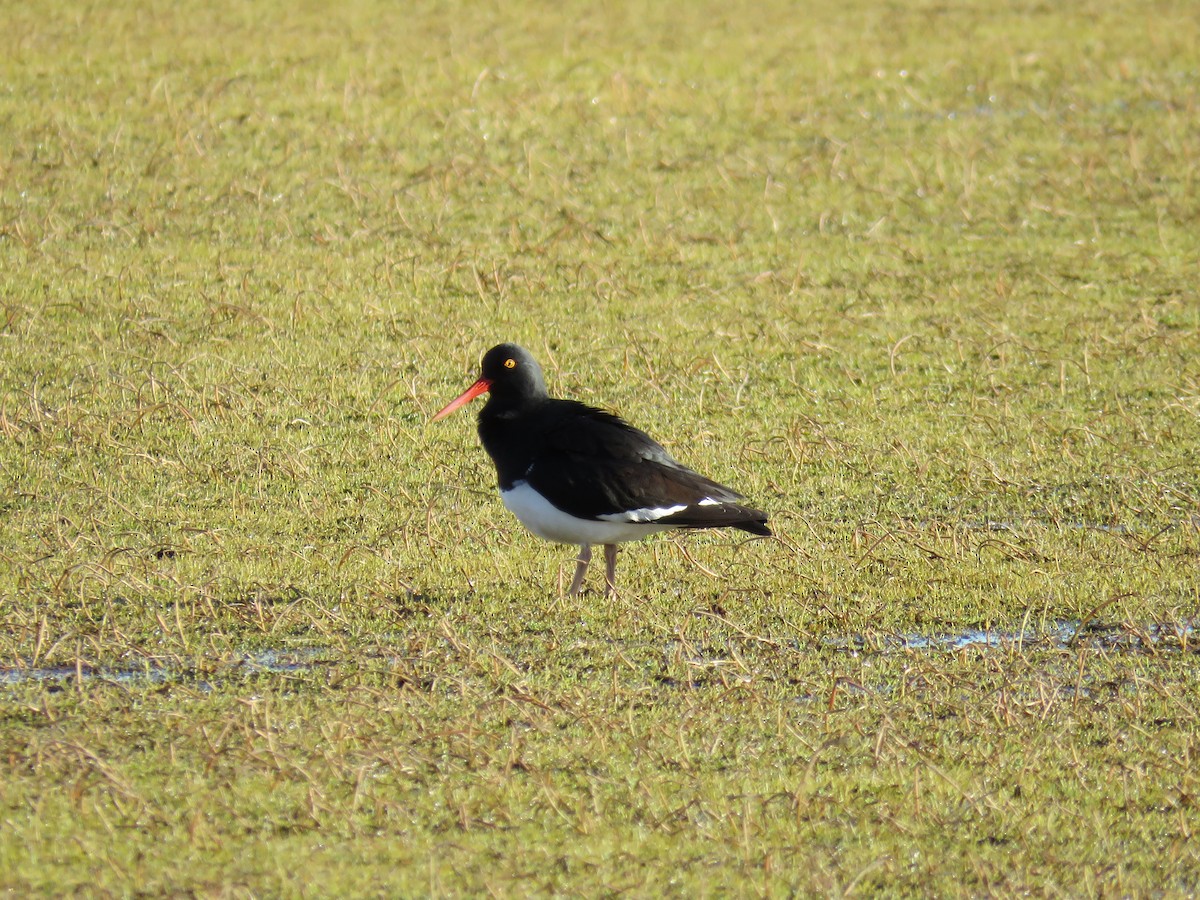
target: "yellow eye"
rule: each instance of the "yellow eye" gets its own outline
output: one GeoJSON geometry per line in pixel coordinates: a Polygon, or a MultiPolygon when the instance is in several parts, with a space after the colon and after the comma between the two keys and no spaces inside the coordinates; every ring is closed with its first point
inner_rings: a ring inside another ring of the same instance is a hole
{"type": "Polygon", "coordinates": [[[509,358],[505,360],[504,365],[507,368],[511,369],[516,366],[516,362],[514,358],[509,358]]]}

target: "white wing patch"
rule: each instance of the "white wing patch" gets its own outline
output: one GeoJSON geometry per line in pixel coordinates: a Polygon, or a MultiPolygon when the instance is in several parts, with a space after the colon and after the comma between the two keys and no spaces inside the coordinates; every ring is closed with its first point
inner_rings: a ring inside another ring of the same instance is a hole
{"type": "MultiPolygon", "coordinates": [[[[600,515],[596,518],[606,521],[649,524],[683,511],[693,504],[680,504],[672,506],[652,508],[650,507],[616,513],[600,515]]],[[[721,506],[723,502],[707,496],[693,505],[702,507],[721,506]]]]}
{"type": "Polygon", "coordinates": [[[660,519],[682,511],[688,508],[686,504],[674,505],[676,506],[653,508],[644,508],[616,513],[600,515],[596,518],[606,521],[615,522],[646,523],[652,523],[660,519]]]}

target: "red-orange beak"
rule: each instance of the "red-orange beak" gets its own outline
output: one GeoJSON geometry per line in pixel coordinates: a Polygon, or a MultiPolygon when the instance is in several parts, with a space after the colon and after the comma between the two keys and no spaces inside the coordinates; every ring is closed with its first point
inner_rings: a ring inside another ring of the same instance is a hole
{"type": "Polygon", "coordinates": [[[490,389],[491,381],[485,378],[480,378],[464,392],[432,417],[432,421],[440,420],[490,389]]]}

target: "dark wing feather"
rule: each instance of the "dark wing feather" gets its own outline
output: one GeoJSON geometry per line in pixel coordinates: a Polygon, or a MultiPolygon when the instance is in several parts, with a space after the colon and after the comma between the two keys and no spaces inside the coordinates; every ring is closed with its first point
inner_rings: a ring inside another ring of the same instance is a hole
{"type": "Polygon", "coordinates": [[[644,509],[685,508],[669,516],[652,520],[656,523],[686,528],[733,527],[768,536],[766,514],[735,503],[742,495],[680,464],[652,438],[610,413],[570,401],[557,401],[553,417],[548,417],[539,452],[524,478],[556,507],[583,519],[644,509]]]}

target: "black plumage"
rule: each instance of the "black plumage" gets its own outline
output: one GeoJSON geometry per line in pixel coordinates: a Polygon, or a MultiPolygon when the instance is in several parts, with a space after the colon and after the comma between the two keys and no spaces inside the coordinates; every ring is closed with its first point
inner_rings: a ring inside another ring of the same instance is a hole
{"type": "Polygon", "coordinates": [[[505,502],[532,531],[550,539],[581,544],[582,549],[572,592],[580,590],[592,543],[604,543],[609,564],[608,585],[611,591],[617,542],[637,539],[665,529],[731,527],[768,537],[767,514],[738,503],[742,495],[682,465],[650,436],[611,413],[578,402],[549,397],[539,364],[526,350],[514,344],[500,344],[483,356],[480,379],[434,417],[443,417],[485,391],[490,395],[478,418],[480,440],[496,466],[500,490],[505,502]]]}

